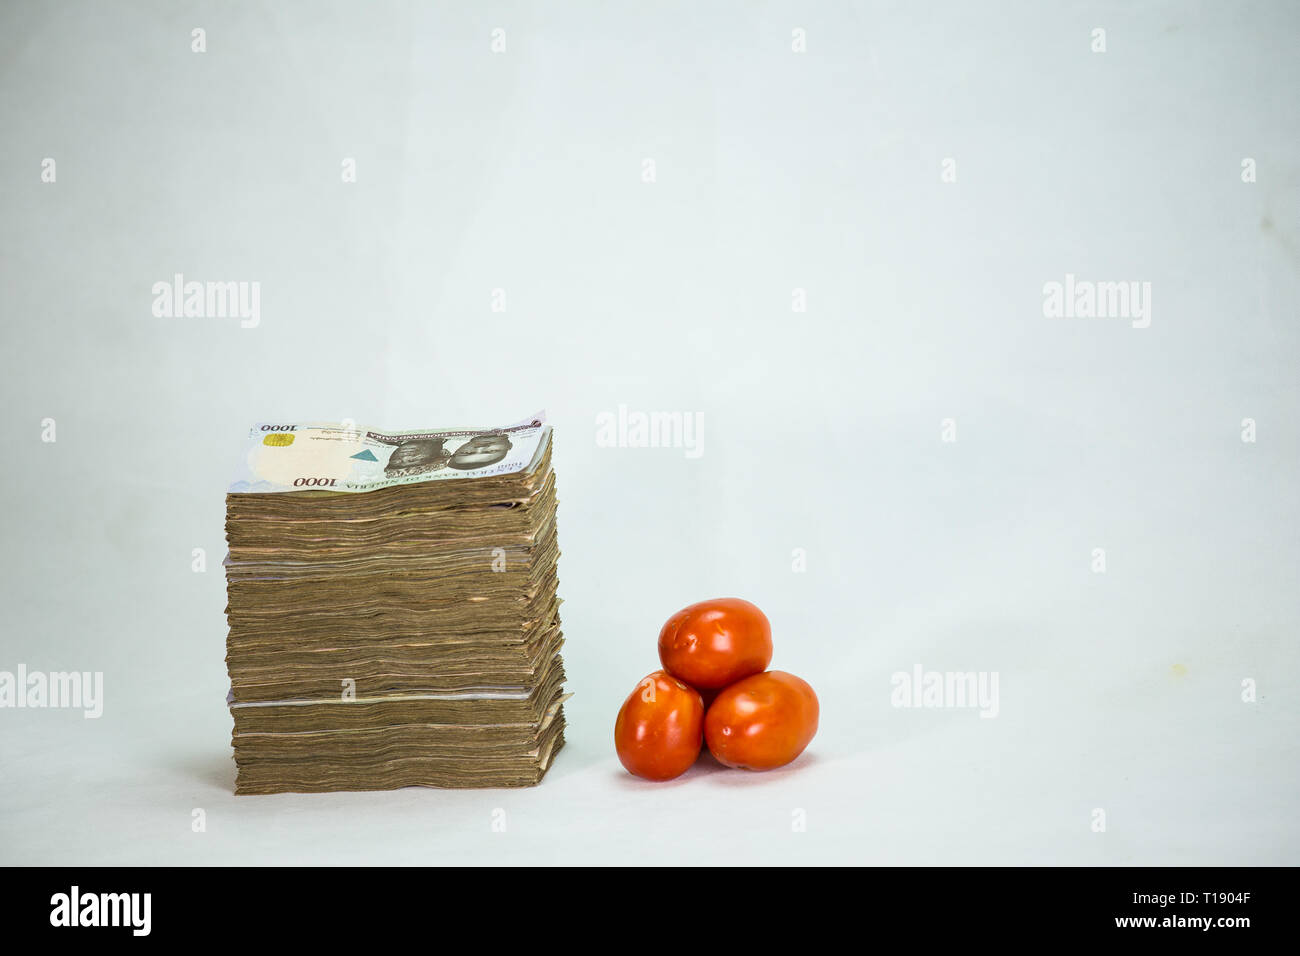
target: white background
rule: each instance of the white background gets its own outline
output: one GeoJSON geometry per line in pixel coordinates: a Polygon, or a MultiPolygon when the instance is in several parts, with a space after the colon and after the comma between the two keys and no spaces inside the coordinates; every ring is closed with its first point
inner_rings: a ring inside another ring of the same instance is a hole
{"type": "Polygon", "coordinates": [[[2,669],[103,671],[106,709],[97,722],[65,710],[0,710],[0,862],[11,863],[1245,863],[1299,863],[1297,489],[1300,467],[1297,7],[1292,3],[129,4],[6,2],[0,12],[0,257],[5,465],[2,669]],[[223,494],[251,422],[344,419],[391,428],[502,424],[546,408],[556,426],[570,742],[537,789],[234,797],[224,659],[223,494]],[[773,621],[777,666],[809,679],[822,697],[822,728],[806,755],[788,769],[759,776],[702,765],[668,785],[634,781],[615,760],[611,728],[621,700],[656,663],[657,628],[680,605],[722,594],[755,600],[773,621]],[[1000,715],[891,707],[890,675],[916,666],[999,673],[1000,715]],[[1043,317],[1043,286],[1066,277],[1152,282],[1152,323],[1043,317]],[[179,272],[189,279],[261,282],[261,321],[154,318],[151,287],[179,272]],[[596,447],[595,417],[618,409],[701,413],[705,453],[596,447]],[[207,53],[191,53],[192,28],[206,29],[207,53]],[[43,158],[57,160],[57,182],[40,182],[43,158]],[[340,182],[344,158],[356,158],[357,183],[340,182]],[[1242,183],[1242,158],[1255,159],[1258,182],[1242,183]],[[56,419],[57,442],[41,442],[42,419],[56,419]],[[206,549],[207,572],[191,571],[192,548],[206,549]]]}

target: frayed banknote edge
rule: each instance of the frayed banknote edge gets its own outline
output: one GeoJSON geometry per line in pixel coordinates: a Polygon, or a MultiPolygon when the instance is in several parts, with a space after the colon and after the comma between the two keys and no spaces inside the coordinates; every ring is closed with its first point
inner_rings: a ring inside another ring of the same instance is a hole
{"type": "Polygon", "coordinates": [[[350,699],[296,699],[235,702],[232,687],[227,693],[227,704],[231,709],[259,707],[300,706],[312,706],[324,704],[344,704],[350,706],[378,703],[430,700],[528,700],[533,692],[529,688],[492,690],[486,689],[448,693],[385,696],[379,697],[358,697],[350,699]]]}
{"type": "Polygon", "coordinates": [[[538,726],[538,732],[544,731],[554,721],[558,714],[563,703],[574,695],[571,693],[565,693],[555,700],[547,709],[547,710],[538,726]]]}

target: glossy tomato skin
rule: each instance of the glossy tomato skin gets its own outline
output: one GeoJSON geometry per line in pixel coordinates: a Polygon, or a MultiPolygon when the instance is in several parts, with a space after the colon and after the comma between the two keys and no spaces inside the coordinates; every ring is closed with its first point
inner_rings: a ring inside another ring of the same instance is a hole
{"type": "Polygon", "coordinates": [[[661,629],[658,646],[661,661],[668,672],[701,691],[723,688],[741,679],[763,671],[770,663],[773,651],[770,623],[761,610],[752,603],[736,598],[723,598],[696,603],[674,614],[661,629]]]}
{"type": "Polygon", "coordinates": [[[657,781],[672,779],[684,773],[698,759],[702,746],[704,707],[700,694],[691,687],[664,671],[656,671],[642,680],[627,698],[617,716],[614,733],[616,750],[624,767],[634,775],[657,781]]]}
{"type": "Polygon", "coordinates": [[[745,678],[721,691],[707,712],[705,720],[705,738],[710,751],[723,765],[752,770],[768,770],[783,766],[795,760],[809,744],[817,731],[819,719],[819,702],[811,686],[800,678],[782,671],[770,671],[745,678]]]}

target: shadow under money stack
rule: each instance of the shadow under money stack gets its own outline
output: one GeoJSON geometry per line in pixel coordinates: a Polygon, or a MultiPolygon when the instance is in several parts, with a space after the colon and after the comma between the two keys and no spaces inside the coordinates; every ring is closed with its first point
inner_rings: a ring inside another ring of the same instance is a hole
{"type": "Polygon", "coordinates": [[[237,794],[385,789],[409,786],[508,787],[538,784],[563,741],[563,671],[557,589],[556,493],[551,461],[551,429],[539,420],[497,431],[361,432],[340,426],[258,426],[253,429],[244,474],[227,495],[228,664],[237,794]]]}

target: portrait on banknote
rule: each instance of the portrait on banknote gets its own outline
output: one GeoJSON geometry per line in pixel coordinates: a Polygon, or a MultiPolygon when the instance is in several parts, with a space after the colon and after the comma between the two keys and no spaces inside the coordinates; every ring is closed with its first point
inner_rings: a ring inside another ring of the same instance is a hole
{"type": "Polygon", "coordinates": [[[446,467],[452,455],[446,450],[443,437],[413,439],[401,442],[394,450],[385,467],[385,477],[401,477],[435,471],[446,467]]]}
{"type": "Polygon", "coordinates": [[[469,470],[492,465],[504,459],[513,446],[506,433],[496,432],[475,436],[460,446],[447,462],[449,467],[462,470],[469,470]]]}

